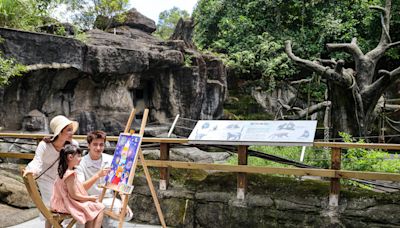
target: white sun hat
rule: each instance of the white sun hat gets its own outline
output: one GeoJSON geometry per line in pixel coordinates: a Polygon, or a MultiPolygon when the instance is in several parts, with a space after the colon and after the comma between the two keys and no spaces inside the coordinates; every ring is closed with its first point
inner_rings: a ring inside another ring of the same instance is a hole
{"type": "Polygon", "coordinates": [[[53,135],[50,140],[54,140],[57,135],[59,135],[62,130],[67,126],[71,124],[72,124],[73,128],[73,132],[74,134],[77,130],[79,126],[78,122],[76,121],[69,120],[68,118],[62,115],[59,115],[55,117],[50,121],[50,129],[52,130],[53,134],[53,135]]]}

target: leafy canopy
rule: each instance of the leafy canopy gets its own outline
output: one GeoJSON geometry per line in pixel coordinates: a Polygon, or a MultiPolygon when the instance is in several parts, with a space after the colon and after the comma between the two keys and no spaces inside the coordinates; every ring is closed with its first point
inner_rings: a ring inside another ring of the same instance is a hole
{"type": "Polygon", "coordinates": [[[80,27],[84,29],[89,29],[93,28],[96,20],[100,15],[102,19],[106,19],[107,20],[100,23],[105,24],[104,27],[107,28],[111,22],[113,17],[117,17],[117,20],[123,20],[125,15],[123,14],[127,11],[128,7],[129,0],[57,0],[61,1],[69,7],[67,8],[73,12],[72,19],[75,24],[80,27]]]}
{"type": "Polygon", "coordinates": [[[42,9],[40,1],[30,0],[0,0],[0,27],[15,28],[25,30],[32,31],[38,26],[43,24],[43,20],[44,16],[47,16],[47,11],[42,9]]]}
{"type": "MultiPolygon", "coordinates": [[[[293,0],[289,1],[279,0],[200,0],[193,14],[196,24],[194,38],[198,47],[223,54],[234,75],[245,80],[257,80],[258,85],[266,89],[272,89],[277,80],[287,80],[311,77],[311,72],[300,71],[293,66],[284,52],[284,41],[288,39],[292,40],[297,55],[307,59],[326,58],[342,58],[349,60],[350,56],[338,53],[328,54],[325,48],[325,43],[336,42],[350,42],[352,37],[357,37],[363,51],[369,50],[379,41],[380,29],[380,19],[378,13],[369,9],[369,5],[382,5],[380,0],[333,1],[327,0],[293,0]]],[[[393,16],[394,22],[398,24],[398,16],[393,16]]]]}
{"type": "Polygon", "coordinates": [[[1,87],[8,84],[10,79],[13,77],[18,76],[22,76],[23,73],[27,70],[25,66],[17,63],[13,58],[5,58],[1,52],[0,53],[0,87],[1,87]]]}
{"type": "Polygon", "coordinates": [[[171,37],[180,18],[187,19],[190,17],[189,13],[185,10],[181,10],[177,7],[173,7],[173,8],[164,11],[159,14],[159,17],[157,25],[157,29],[155,33],[154,34],[159,37],[165,40],[166,40],[171,37]]]}

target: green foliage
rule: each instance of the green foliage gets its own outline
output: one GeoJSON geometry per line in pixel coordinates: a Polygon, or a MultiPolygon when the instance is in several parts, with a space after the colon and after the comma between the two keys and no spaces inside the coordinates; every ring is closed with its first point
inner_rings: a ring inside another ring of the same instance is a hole
{"type": "MultiPolygon", "coordinates": [[[[225,54],[228,64],[234,75],[245,80],[259,80],[259,85],[267,89],[273,89],[277,81],[312,77],[311,72],[299,70],[293,66],[284,52],[284,41],[288,39],[293,40],[293,48],[297,55],[307,59],[326,58],[342,58],[349,61],[351,56],[341,53],[335,53],[329,54],[325,48],[325,43],[336,42],[340,43],[350,42],[352,37],[357,37],[359,45],[363,51],[369,50],[377,44],[381,29],[379,14],[375,11],[369,9],[369,5],[382,5],[380,0],[337,1],[319,0],[306,1],[302,0],[283,1],[282,0],[200,0],[193,14],[196,24],[194,37],[197,46],[203,49],[208,49],[225,54]]],[[[390,57],[399,57],[397,52],[390,52],[390,57]]],[[[400,24],[398,20],[399,14],[392,17],[396,23],[400,24]]],[[[319,94],[315,94],[315,97],[324,97],[319,94]]],[[[396,36],[400,39],[400,33],[396,36]]],[[[398,33],[396,29],[391,29],[398,33]]]]}
{"type": "MultiPolygon", "coordinates": [[[[347,149],[346,153],[343,153],[343,157],[342,168],[348,170],[365,171],[388,172],[395,173],[400,172],[400,159],[389,159],[393,156],[398,158],[398,154],[392,155],[384,151],[378,150],[372,150],[360,148],[347,149]]],[[[339,135],[343,138],[344,142],[359,143],[365,143],[365,140],[361,139],[357,141],[353,139],[351,135],[340,131],[339,135]]]]}
{"type": "Polygon", "coordinates": [[[84,43],[86,43],[88,38],[86,33],[79,32],[75,35],[75,39],[76,39],[84,43]]]}
{"type": "Polygon", "coordinates": [[[93,28],[95,22],[98,17],[102,21],[98,22],[101,28],[108,28],[112,20],[113,19],[120,22],[127,18],[125,13],[127,10],[129,0],[63,0],[68,5],[70,10],[74,10],[73,20],[75,24],[84,29],[88,29],[93,28]]]}
{"type": "MultiPolygon", "coordinates": [[[[268,115],[268,113],[264,112],[263,108],[251,97],[250,92],[245,89],[240,91],[242,94],[235,93],[238,91],[231,91],[229,99],[225,102],[224,107],[224,113],[225,119],[238,120],[264,120],[273,119],[273,116],[268,115]]],[[[247,84],[243,84],[243,88],[248,88],[247,84]]]]}
{"type": "MultiPolygon", "coordinates": [[[[15,59],[11,58],[6,58],[0,50],[0,87],[1,87],[8,84],[10,79],[17,76],[22,76],[23,73],[27,71],[27,67],[23,65],[18,63],[15,59]]],[[[4,42],[4,37],[3,39],[0,35],[0,43],[4,42]]]]}
{"type": "Polygon", "coordinates": [[[17,63],[15,59],[11,58],[6,58],[0,51],[0,87],[8,84],[10,79],[13,77],[23,75],[21,74],[27,71],[27,70],[25,66],[18,63],[17,63]]]}
{"type": "Polygon", "coordinates": [[[192,60],[193,62],[192,58],[195,57],[191,54],[185,53],[184,56],[184,66],[189,67],[191,67],[193,63],[192,60]]]}
{"type": "Polygon", "coordinates": [[[159,14],[159,17],[157,25],[157,29],[154,34],[159,37],[165,40],[169,39],[173,33],[178,22],[180,18],[187,19],[190,17],[189,13],[185,10],[181,10],[177,7],[173,7],[173,8],[164,11],[159,14]]]}
{"type": "Polygon", "coordinates": [[[311,81],[309,83],[299,84],[299,86],[297,86],[297,89],[301,95],[301,97],[304,97],[304,100],[307,100],[308,94],[310,95],[310,99],[317,102],[322,102],[325,98],[325,92],[327,88],[326,84],[322,83],[321,84],[320,78],[319,76],[314,74],[311,81]]]}
{"type": "MultiPolygon", "coordinates": [[[[258,151],[266,153],[271,155],[275,155],[278,156],[297,161],[299,161],[301,152],[301,147],[293,147],[273,146],[250,146],[249,149],[258,151]]],[[[248,164],[252,166],[262,166],[283,167],[293,167],[291,166],[282,164],[267,160],[250,156],[248,159],[248,164]]],[[[230,158],[227,163],[233,164],[237,164],[237,155],[230,157],[230,158]]],[[[307,153],[311,151],[308,147],[307,152],[307,153]]]]}
{"type": "Polygon", "coordinates": [[[66,31],[64,27],[63,26],[59,26],[55,32],[55,34],[61,36],[65,36],[66,35],[66,31]]]}
{"type": "Polygon", "coordinates": [[[0,0],[0,27],[4,27],[13,28],[32,31],[39,25],[43,24],[43,18],[46,14],[46,11],[40,10],[39,7],[40,6],[38,2],[34,0],[0,0]]]}
{"type": "MultiPolygon", "coordinates": [[[[360,148],[352,148],[342,153],[342,161],[341,165],[343,170],[380,172],[396,173],[400,173],[400,153],[391,154],[387,152],[379,150],[372,150],[360,148]]],[[[250,149],[285,158],[296,161],[300,161],[301,151],[301,147],[291,147],[269,146],[251,146],[250,149]]],[[[319,149],[310,147],[307,147],[305,154],[304,163],[310,165],[322,168],[330,168],[330,150],[319,149]]],[[[254,157],[249,157],[248,164],[254,166],[292,167],[290,166],[254,157]]],[[[357,141],[353,139],[351,135],[344,133],[339,133],[345,142],[352,143],[364,143],[365,141],[361,139],[357,141]]],[[[233,156],[227,161],[231,164],[237,164],[237,156],[233,156]]],[[[346,184],[359,186],[359,184],[347,181],[346,184]]]]}

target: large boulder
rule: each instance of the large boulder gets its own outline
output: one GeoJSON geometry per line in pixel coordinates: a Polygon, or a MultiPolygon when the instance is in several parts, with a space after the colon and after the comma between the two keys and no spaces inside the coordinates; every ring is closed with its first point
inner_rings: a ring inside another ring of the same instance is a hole
{"type": "Polygon", "coordinates": [[[223,116],[223,103],[227,93],[226,70],[221,60],[214,56],[206,55],[185,46],[184,41],[162,41],[150,35],[151,25],[140,27],[147,20],[133,17],[115,28],[116,33],[111,29],[110,33],[95,29],[87,32],[85,43],[75,39],[38,33],[26,32],[12,29],[0,28],[0,35],[4,41],[0,45],[0,50],[8,57],[14,58],[19,62],[28,66],[29,71],[22,77],[13,79],[9,85],[0,89],[0,126],[10,130],[21,129],[24,116],[32,110],[37,110],[49,119],[59,114],[63,114],[80,122],[79,134],[84,134],[93,129],[102,129],[114,135],[122,131],[132,108],[136,108],[136,118],[140,121],[145,107],[150,109],[149,121],[159,123],[167,123],[178,114],[182,117],[195,120],[202,119],[217,119],[223,116]]]}
{"type": "Polygon", "coordinates": [[[22,127],[24,130],[31,131],[39,131],[41,132],[48,133],[48,125],[47,118],[44,114],[39,111],[35,109],[35,110],[30,111],[24,118],[23,120],[22,127]]]}
{"type": "Polygon", "coordinates": [[[23,209],[17,208],[3,204],[0,203],[0,212],[1,210],[0,217],[0,221],[1,227],[9,227],[20,224],[27,221],[35,218],[39,215],[39,211],[35,208],[27,209],[23,209]]]}
{"type": "MultiPolygon", "coordinates": [[[[199,149],[195,147],[184,147],[180,148],[170,148],[170,159],[174,161],[196,162],[203,163],[219,163],[227,161],[231,155],[227,152],[206,152],[199,149]]],[[[159,160],[160,156],[160,152],[158,149],[152,150],[146,149],[143,151],[144,157],[155,160],[159,160]]]]}
{"type": "Polygon", "coordinates": [[[117,17],[110,18],[102,16],[98,16],[96,19],[95,23],[95,27],[101,29],[113,28],[123,26],[128,26],[128,27],[141,30],[147,33],[151,33],[155,31],[156,31],[156,25],[154,21],[140,13],[134,8],[132,8],[121,16],[122,15],[118,15],[117,17]]]}
{"type": "Polygon", "coordinates": [[[29,196],[25,186],[22,182],[22,178],[21,177],[6,171],[0,169],[0,198],[2,202],[14,207],[21,208],[31,208],[35,206],[29,196]]]}

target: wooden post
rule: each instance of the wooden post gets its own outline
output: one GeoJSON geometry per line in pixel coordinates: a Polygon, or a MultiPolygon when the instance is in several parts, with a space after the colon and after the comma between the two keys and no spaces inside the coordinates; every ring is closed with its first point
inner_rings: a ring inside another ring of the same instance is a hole
{"type": "MultiPolygon", "coordinates": [[[[340,178],[331,178],[330,189],[329,202],[329,206],[336,207],[338,207],[339,203],[340,183],[340,178]]],[[[340,170],[341,166],[341,148],[333,147],[331,153],[331,169],[336,170],[340,170]]]]}
{"type": "Polygon", "coordinates": [[[141,149],[140,147],[138,152],[141,164],[145,174],[146,180],[147,180],[150,191],[159,217],[159,219],[163,228],[166,228],[166,224],[164,218],[159,201],[158,200],[156,192],[154,188],[152,180],[146,164],[144,156],[141,149]]]}
{"type": "MultiPolygon", "coordinates": [[[[160,172],[160,182],[159,189],[161,190],[165,190],[168,188],[169,180],[169,167],[161,167],[159,168],[160,172]]],[[[169,151],[170,147],[168,143],[160,143],[160,160],[169,160],[169,151]]]]}
{"type": "MultiPolygon", "coordinates": [[[[246,192],[247,186],[247,175],[248,174],[239,172],[237,175],[237,199],[244,200],[246,192]]],[[[238,165],[247,165],[248,161],[248,146],[239,145],[238,148],[238,165]]]]}

